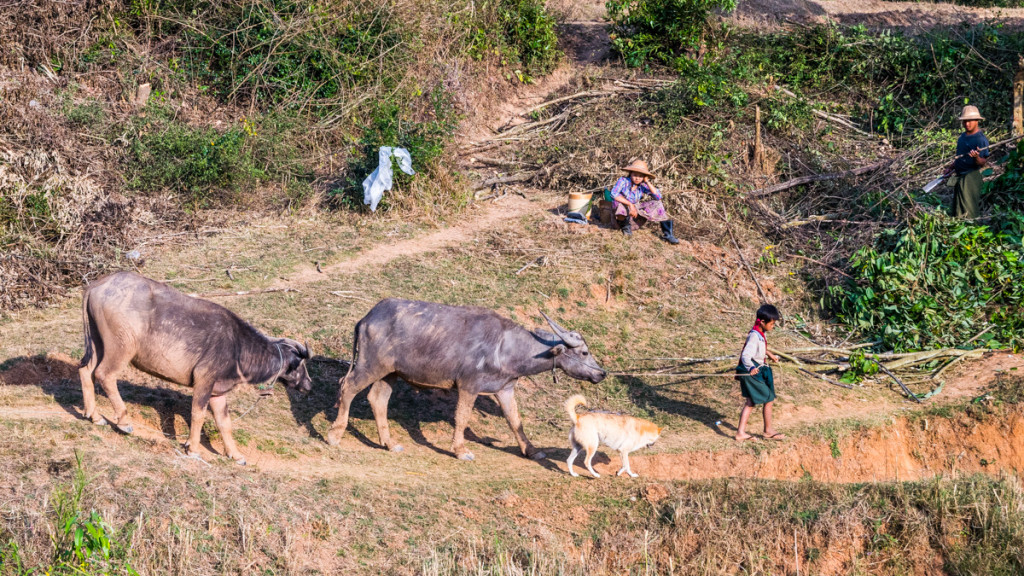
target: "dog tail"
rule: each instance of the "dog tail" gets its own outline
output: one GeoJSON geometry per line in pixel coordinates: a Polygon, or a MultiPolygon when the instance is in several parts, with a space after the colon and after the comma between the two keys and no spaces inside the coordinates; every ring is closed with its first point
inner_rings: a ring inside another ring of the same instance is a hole
{"type": "Polygon", "coordinates": [[[576,412],[576,408],[581,405],[586,406],[586,399],[581,395],[577,394],[566,400],[564,406],[571,422],[575,425],[578,421],[578,416],[576,412]]]}

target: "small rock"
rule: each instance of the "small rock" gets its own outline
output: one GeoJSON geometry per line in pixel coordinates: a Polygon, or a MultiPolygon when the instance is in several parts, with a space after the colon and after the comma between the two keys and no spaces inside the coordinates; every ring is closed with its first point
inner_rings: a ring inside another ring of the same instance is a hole
{"type": "Polygon", "coordinates": [[[126,253],[126,258],[132,261],[136,261],[141,258],[141,253],[137,250],[132,250],[126,253]]]}
{"type": "Polygon", "coordinates": [[[36,109],[41,108],[41,105],[37,100],[33,99],[31,100],[30,100],[28,104],[30,108],[32,108],[36,109]]]}

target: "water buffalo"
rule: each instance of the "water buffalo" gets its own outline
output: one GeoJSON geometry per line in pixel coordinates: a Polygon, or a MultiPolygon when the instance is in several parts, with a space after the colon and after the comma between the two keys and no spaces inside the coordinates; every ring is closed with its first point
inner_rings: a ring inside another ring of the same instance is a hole
{"type": "Polygon", "coordinates": [[[481,394],[495,395],[524,455],[539,459],[545,456],[533,447],[524,433],[514,393],[517,378],[559,368],[574,378],[600,382],[606,375],[590,353],[584,340],[578,333],[565,330],[545,315],[555,334],[542,330],[530,331],[488,309],[394,299],[386,299],[379,302],[354,328],[353,365],[340,382],[338,415],[328,434],[328,442],[334,446],[341,440],[347,426],[351,402],[358,393],[372,385],[369,397],[381,444],[394,452],[403,449],[390,438],[386,412],[393,385],[400,378],[415,386],[459,389],[452,450],[459,459],[472,460],[474,455],[465,447],[464,434],[476,397],[481,394]]]}
{"type": "Polygon", "coordinates": [[[132,272],[119,272],[100,279],[86,288],[83,299],[83,320],[85,350],[79,371],[84,401],[84,416],[100,426],[107,422],[96,410],[94,378],[100,383],[113,406],[116,428],[129,435],[133,429],[117,387],[117,376],[130,364],[142,371],[169,381],[194,388],[189,439],[185,446],[191,455],[196,456],[207,406],[211,408],[228,456],[241,464],[246,464],[231,434],[231,423],[226,404],[226,394],[240,383],[270,384],[260,390],[269,393],[274,383],[280,381],[291,387],[309,391],[312,384],[305,365],[311,354],[307,347],[293,340],[268,338],[230,311],[217,304],[185,295],[165,284],[154,281],[132,272]]]}

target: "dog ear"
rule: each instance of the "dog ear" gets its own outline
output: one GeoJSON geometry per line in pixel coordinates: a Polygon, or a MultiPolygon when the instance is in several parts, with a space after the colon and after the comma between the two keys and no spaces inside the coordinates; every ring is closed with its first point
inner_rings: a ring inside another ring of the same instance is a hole
{"type": "Polygon", "coordinates": [[[566,351],[566,346],[563,344],[559,344],[551,349],[551,352],[552,356],[557,356],[561,354],[566,351]]]}

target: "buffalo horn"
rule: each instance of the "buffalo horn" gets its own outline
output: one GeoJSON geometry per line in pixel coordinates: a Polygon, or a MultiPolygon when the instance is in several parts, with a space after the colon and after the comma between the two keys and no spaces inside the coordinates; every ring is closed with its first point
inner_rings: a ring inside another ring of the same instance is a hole
{"type": "Polygon", "coordinates": [[[300,356],[305,359],[309,359],[310,357],[310,350],[308,345],[308,341],[302,344],[302,349],[300,352],[300,356]]]}
{"type": "Polygon", "coordinates": [[[545,313],[541,312],[542,315],[547,321],[557,335],[571,348],[575,348],[583,345],[584,343],[582,339],[575,334],[564,329],[546,315],[545,313]]]}

